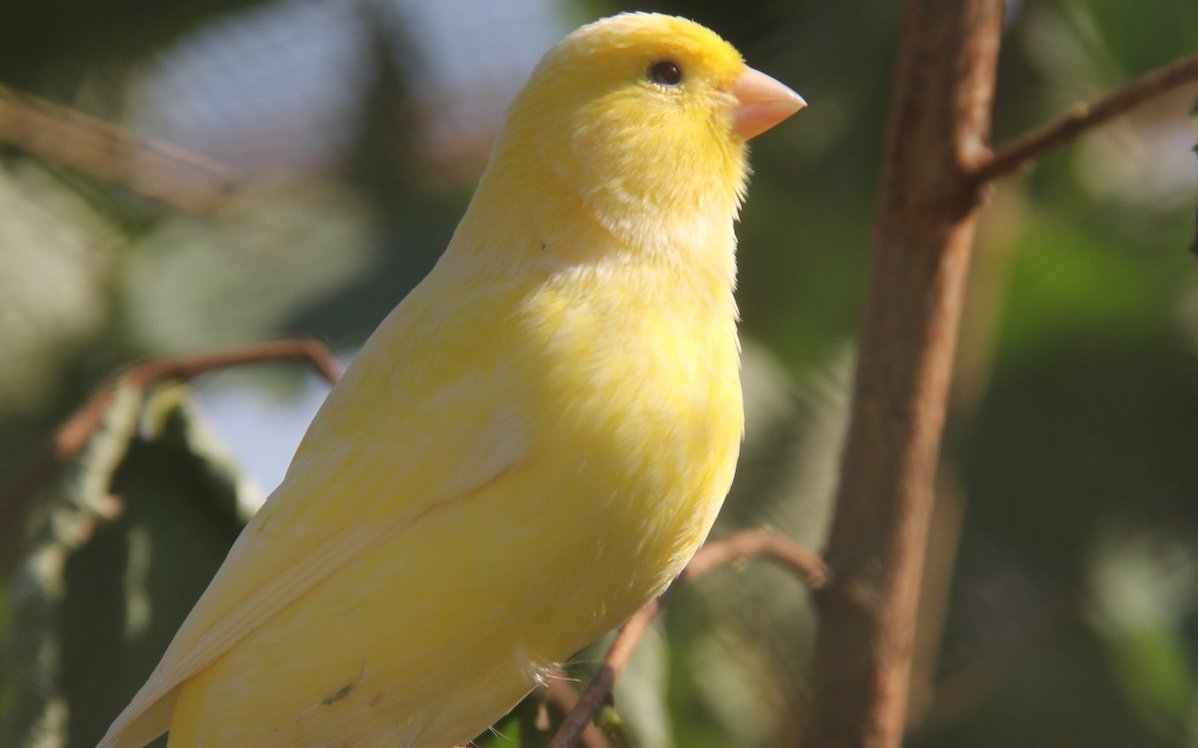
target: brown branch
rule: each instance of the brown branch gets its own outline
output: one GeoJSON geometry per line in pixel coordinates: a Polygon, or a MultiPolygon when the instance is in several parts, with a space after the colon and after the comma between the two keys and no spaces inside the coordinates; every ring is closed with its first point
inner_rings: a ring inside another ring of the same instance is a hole
{"type": "Polygon", "coordinates": [[[308,361],[327,382],[334,385],[340,376],[340,368],[323,343],[309,339],[276,341],[196,355],[161,359],[136,365],[99,388],[57,429],[49,442],[33,459],[24,476],[0,503],[0,528],[11,526],[10,522],[19,515],[25,504],[54,467],[77,456],[103,420],[106,410],[120,387],[132,387],[142,392],[159,382],[167,380],[187,381],[207,372],[241,365],[292,360],[308,361]]]}
{"type": "Polygon", "coordinates": [[[229,167],[174,145],[136,135],[116,125],[67,107],[0,86],[0,142],[17,148],[32,156],[116,185],[142,196],[185,212],[208,215],[226,205],[238,187],[237,174],[229,167]]]}
{"type": "Polygon", "coordinates": [[[828,570],[819,556],[776,532],[764,529],[741,530],[731,535],[709,542],[697,552],[678,579],[665,594],[670,594],[673,587],[694,582],[714,570],[743,561],[762,558],[787,568],[813,589],[821,589],[828,582],[828,570]]]}
{"type": "Polygon", "coordinates": [[[918,594],[932,504],[932,481],[935,474],[965,280],[981,192],[968,170],[986,151],[1003,5],[1001,0],[908,0],[904,12],[896,77],[887,131],[882,197],[874,232],[868,299],[862,325],[853,404],[826,558],[835,579],[818,599],[820,610],[812,671],[810,719],[803,744],[807,748],[893,748],[902,742],[918,594]]]}
{"type": "Polygon", "coordinates": [[[1033,160],[1075,139],[1085,132],[1106,122],[1159,95],[1198,79],[1198,53],[1154,70],[1138,78],[1117,91],[1091,104],[1080,104],[1057,119],[1029,132],[998,149],[988,158],[976,165],[971,174],[972,180],[978,184],[989,182],[1017,171],[1033,160]]]}
{"type": "Polygon", "coordinates": [[[610,697],[616,681],[621,675],[640,641],[661,610],[663,603],[675,589],[695,581],[713,570],[749,559],[764,558],[787,568],[813,589],[819,589],[827,583],[828,571],[817,555],[776,533],[765,530],[744,530],[727,537],[710,542],[698,551],[684,571],[664,593],[640,609],[626,622],[605,654],[600,667],[579,700],[549,744],[548,748],[568,748],[574,746],[583,732],[610,697]]]}
{"type": "MultiPolygon", "coordinates": [[[[566,681],[556,677],[552,677],[545,683],[544,694],[545,702],[550,704],[564,716],[570,715],[577,707],[579,700],[579,695],[566,681]]],[[[610,748],[610,744],[602,730],[588,720],[578,740],[584,748],[610,748]]]]}

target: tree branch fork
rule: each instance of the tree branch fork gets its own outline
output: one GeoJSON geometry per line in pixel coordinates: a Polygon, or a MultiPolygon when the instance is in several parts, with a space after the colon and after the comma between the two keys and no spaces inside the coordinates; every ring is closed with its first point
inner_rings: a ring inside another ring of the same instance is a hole
{"type": "MultiPolygon", "coordinates": [[[[1051,120],[996,148],[992,149],[979,142],[957,148],[957,178],[948,186],[948,190],[936,203],[945,214],[954,217],[963,217],[985,202],[988,190],[995,181],[1030,170],[1037,160],[1138,107],[1176,89],[1198,81],[1198,53],[1164,65],[1136,78],[1106,96],[1091,102],[1080,102],[1051,120]]],[[[924,211],[933,206],[912,203],[905,206],[914,211],[924,211]]]]}
{"type": "Polygon", "coordinates": [[[814,696],[803,744],[809,748],[893,748],[901,743],[905,725],[916,608],[933,502],[933,490],[965,283],[977,218],[994,181],[1017,172],[1040,157],[1149,99],[1198,79],[1198,54],[1148,73],[1092,104],[1081,106],[991,152],[987,145],[1003,8],[1000,0],[962,0],[958,3],[907,0],[887,139],[881,207],[874,228],[871,276],[860,340],[851,420],[842,461],[834,518],[825,557],[836,578],[822,595],[810,688],[814,696]]]}

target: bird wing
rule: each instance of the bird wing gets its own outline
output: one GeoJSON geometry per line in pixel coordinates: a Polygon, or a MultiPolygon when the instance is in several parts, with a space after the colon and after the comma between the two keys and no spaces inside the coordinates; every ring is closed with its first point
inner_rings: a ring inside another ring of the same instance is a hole
{"type": "Polygon", "coordinates": [[[285,479],[243,531],[211,583],[180,628],[156,669],[100,742],[99,748],[123,748],[143,745],[167,729],[180,684],[213,663],[239,641],[376,544],[417,523],[428,509],[467,497],[521,462],[528,443],[526,396],[529,377],[516,375],[510,325],[489,325],[487,334],[479,334],[482,321],[503,319],[505,301],[500,294],[472,294],[471,303],[457,305],[447,314],[428,297],[425,284],[412,293],[372,336],[318,414],[300,446],[285,479]]]}

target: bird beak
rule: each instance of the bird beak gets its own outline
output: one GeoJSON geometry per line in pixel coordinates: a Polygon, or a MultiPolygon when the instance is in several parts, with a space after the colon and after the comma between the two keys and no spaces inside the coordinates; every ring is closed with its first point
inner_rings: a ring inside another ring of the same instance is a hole
{"type": "Polygon", "coordinates": [[[732,132],[743,139],[748,140],[770,129],[806,106],[806,102],[799,94],[775,79],[749,67],[734,80],[730,91],[738,101],[733,113],[732,132]]]}

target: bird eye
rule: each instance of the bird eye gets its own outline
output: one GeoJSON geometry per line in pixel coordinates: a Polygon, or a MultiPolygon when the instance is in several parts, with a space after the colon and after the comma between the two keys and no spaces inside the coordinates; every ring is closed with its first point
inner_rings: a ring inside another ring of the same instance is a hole
{"type": "Polygon", "coordinates": [[[649,66],[648,73],[649,80],[662,85],[671,86],[677,86],[682,80],[682,72],[679,66],[674,62],[670,60],[661,60],[653,63],[649,66]]]}

